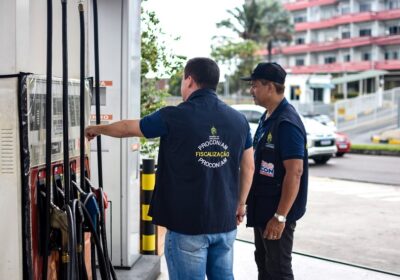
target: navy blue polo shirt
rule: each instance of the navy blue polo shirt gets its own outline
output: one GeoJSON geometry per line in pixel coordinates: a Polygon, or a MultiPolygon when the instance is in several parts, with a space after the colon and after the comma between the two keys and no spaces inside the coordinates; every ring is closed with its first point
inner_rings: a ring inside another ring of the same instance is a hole
{"type": "MultiPolygon", "coordinates": [[[[279,131],[279,135],[280,147],[284,147],[280,151],[280,155],[282,160],[295,159],[304,159],[304,151],[305,147],[304,142],[304,138],[301,131],[298,127],[293,124],[289,122],[283,122],[280,127],[279,131]]],[[[285,97],[271,115],[265,120],[266,114],[265,112],[259,121],[259,125],[255,134],[253,143],[253,147],[256,151],[257,144],[265,133],[271,127],[271,122],[288,103],[285,97]]]]}
{"type": "Polygon", "coordinates": [[[252,142],[249,125],[245,117],[230,106],[221,101],[212,89],[201,89],[192,93],[188,100],[176,106],[167,106],[152,114],[143,118],[140,122],[140,129],[144,136],[148,138],[160,137],[160,142],[155,187],[153,193],[149,211],[153,223],[167,228],[172,231],[190,235],[219,233],[231,231],[236,228],[236,213],[239,194],[239,171],[241,159],[244,151],[252,146],[252,142]]]}

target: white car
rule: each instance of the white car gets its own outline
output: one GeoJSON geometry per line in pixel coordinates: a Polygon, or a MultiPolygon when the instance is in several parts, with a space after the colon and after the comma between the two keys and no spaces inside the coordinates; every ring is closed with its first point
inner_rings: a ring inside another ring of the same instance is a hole
{"type": "Polygon", "coordinates": [[[244,115],[249,123],[251,134],[253,138],[257,129],[259,120],[266,110],[266,109],[260,106],[252,104],[234,104],[236,105],[232,105],[232,107],[244,115]]]}
{"type": "Polygon", "coordinates": [[[314,160],[318,164],[323,164],[327,162],[337,151],[336,142],[336,136],[332,129],[322,124],[315,120],[310,118],[306,118],[302,117],[303,122],[307,133],[307,139],[308,157],[314,160]]]}
{"type": "MultiPolygon", "coordinates": [[[[307,135],[307,142],[308,154],[309,158],[313,159],[317,164],[325,164],[337,151],[335,140],[335,134],[331,129],[324,125],[310,118],[305,118],[300,115],[305,127],[307,135]]],[[[265,108],[257,105],[251,104],[236,104],[231,107],[240,112],[245,116],[249,123],[252,136],[254,137],[258,124],[259,119],[265,111],[265,108]]]]}

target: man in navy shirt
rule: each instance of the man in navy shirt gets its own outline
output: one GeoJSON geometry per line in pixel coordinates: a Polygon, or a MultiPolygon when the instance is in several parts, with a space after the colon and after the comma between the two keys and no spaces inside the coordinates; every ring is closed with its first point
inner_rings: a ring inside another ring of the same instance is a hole
{"type": "Polygon", "coordinates": [[[265,107],[266,111],[261,118],[254,139],[253,146],[255,150],[255,170],[252,185],[247,202],[248,206],[247,225],[254,228],[255,244],[255,258],[259,273],[258,280],[294,279],[291,264],[291,257],[293,242],[293,235],[297,220],[301,218],[305,212],[307,193],[308,167],[308,159],[306,147],[306,133],[302,122],[297,112],[287,101],[284,96],[284,87],[286,72],[281,66],[275,63],[259,63],[250,76],[242,79],[250,82],[250,91],[256,104],[265,107]]]}
{"type": "Polygon", "coordinates": [[[141,120],[124,120],[108,125],[90,126],[86,128],[86,135],[89,140],[100,134],[116,137],[127,137],[136,136],[149,138],[160,137],[160,143],[155,187],[149,212],[155,224],[164,226],[168,229],[165,242],[165,253],[170,279],[179,280],[195,279],[204,280],[206,274],[209,279],[233,279],[233,245],[236,235],[236,226],[242,222],[246,210],[245,205],[254,170],[253,151],[249,125],[243,115],[219,100],[215,92],[219,79],[219,68],[213,60],[206,58],[193,58],[186,63],[181,85],[181,93],[184,102],[176,106],[165,107],[141,120]]]}

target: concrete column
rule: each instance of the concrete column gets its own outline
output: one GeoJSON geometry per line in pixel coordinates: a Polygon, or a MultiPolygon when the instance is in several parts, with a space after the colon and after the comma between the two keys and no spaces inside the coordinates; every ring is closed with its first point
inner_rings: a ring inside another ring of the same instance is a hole
{"type": "Polygon", "coordinates": [[[342,84],[343,89],[344,99],[347,99],[348,97],[348,85],[346,82],[342,84]]]}

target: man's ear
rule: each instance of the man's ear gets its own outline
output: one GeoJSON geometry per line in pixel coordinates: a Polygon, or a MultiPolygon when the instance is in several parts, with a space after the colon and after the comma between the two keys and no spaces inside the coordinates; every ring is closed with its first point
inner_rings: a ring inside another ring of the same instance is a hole
{"type": "Polygon", "coordinates": [[[191,76],[188,76],[187,80],[188,78],[188,87],[191,88],[195,85],[195,82],[191,76]]]}

